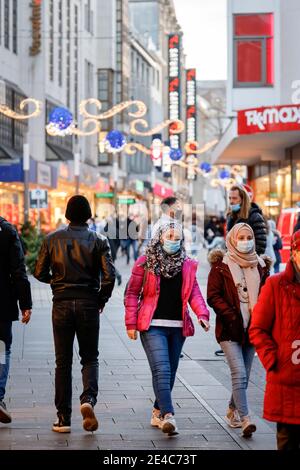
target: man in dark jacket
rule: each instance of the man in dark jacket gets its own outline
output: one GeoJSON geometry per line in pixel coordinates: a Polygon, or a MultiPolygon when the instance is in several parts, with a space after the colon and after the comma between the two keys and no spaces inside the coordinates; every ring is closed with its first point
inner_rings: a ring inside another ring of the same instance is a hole
{"type": "Polygon", "coordinates": [[[258,255],[264,254],[266,249],[267,241],[267,228],[261,210],[257,204],[253,202],[251,202],[248,194],[244,187],[237,185],[235,185],[230,188],[229,195],[230,210],[227,221],[227,233],[235,224],[243,222],[251,226],[253,230],[255,238],[256,251],[258,255]]]}
{"type": "Polygon", "coordinates": [[[18,234],[11,224],[0,216],[0,288],[1,296],[0,319],[0,423],[11,423],[11,417],[3,400],[5,395],[5,390],[9,372],[10,359],[12,339],[12,322],[18,320],[19,316],[19,307],[22,313],[22,322],[27,324],[30,320],[31,314],[32,302],[30,284],[27,278],[23,251],[18,234]]]}
{"type": "Polygon", "coordinates": [[[72,361],[74,337],[77,336],[82,367],[83,392],[80,397],[83,428],[88,431],[95,431],[98,427],[98,423],[94,413],[94,407],[97,401],[98,387],[98,358],[99,316],[110,297],[114,286],[115,278],[115,271],[108,242],[106,238],[89,229],[86,222],[91,216],[90,206],[85,196],[75,195],[68,202],[65,216],[70,221],[70,225],[47,236],[41,248],[35,270],[35,276],[40,282],[51,283],[53,294],[53,308],[52,317],[56,359],[55,384],[55,402],[58,420],[53,425],[53,431],[60,432],[70,432],[71,426],[72,400],[72,361]]]}

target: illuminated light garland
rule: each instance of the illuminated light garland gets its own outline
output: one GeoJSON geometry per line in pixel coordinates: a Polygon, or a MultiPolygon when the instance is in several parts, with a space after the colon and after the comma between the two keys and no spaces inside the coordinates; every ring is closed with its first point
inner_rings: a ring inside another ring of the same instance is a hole
{"type": "Polygon", "coordinates": [[[81,101],[79,107],[79,111],[82,116],[93,119],[102,120],[110,118],[132,106],[137,106],[137,112],[129,112],[128,114],[130,117],[139,118],[145,115],[147,111],[147,107],[144,102],[137,100],[126,101],[118,104],[106,111],[100,114],[92,114],[86,110],[87,105],[95,105],[99,111],[103,108],[100,100],[92,98],[81,101]]]}
{"type": "Polygon", "coordinates": [[[88,131],[84,131],[75,127],[73,128],[72,133],[73,134],[77,136],[82,137],[91,136],[100,133],[101,129],[101,125],[97,120],[93,119],[85,119],[83,122],[83,128],[85,128],[92,124],[94,125],[94,128],[92,130],[88,131]]]}
{"type": "Polygon", "coordinates": [[[53,137],[57,136],[62,137],[69,136],[67,135],[72,135],[73,131],[75,127],[75,125],[73,122],[71,125],[64,129],[59,129],[57,125],[56,124],[51,122],[52,123],[47,124],[46,129],[47,134],[53,137]]]}
{"type": "Polygon", "coordinates": [[[83,121],[83,128],[86,128],[90,123],[94,124],[94,129],[88,131],[84,131],[76,127],[74,121],[71,125],[64,129],[59,129],[54,123],[50,123],[46,126],[46,130],[49,135],[55,137],[55,136],[64,137],[72,134],[81,137],[85,137],[94,135],[98,134],[101,130],[101,125],[97,120],[91,119],[87,119],[83,121]]]}
{"type": "Polygon", "coordinates": [[[0,113],[1,113],[8,117],[12,119],[19,120],[25,120],[38,117],[41,113],[42,107],[42,103],[39,101],[32,98],[28,98],[23,100],[20,102],[20,109],[22,112],[24,108],[30,104],[33,104],[35,107],[34,111],[27,115],[23,114],[20,114],[15,111],[11,109],[6,105],[4,104],[0,104],[0,113]]]}
{"type": "Polygon", "coordinates": [[[212,148],[212,147],[218,143],[218,140],[216,139],[207,143],[199,149],[198,146],[199,146],[197,142],[195,141],[191,141],[186,143],[185,146],[185,150],[187,154],[198,154],[198,155],[206,152],[212,148]]]}
{"type": "Polygon", "coordinates": [[[151,149],[149,149],[143,145],[139,143],[133,142],[129,142],[131,143],[127,143],[124,149],[124,150],[128,155],[132,155],[136,154],[137,150],[138,150],[146,154],[147,155],[151,155],[151,149]]]}
{"type": "Polygon", "coordinates": [[[229,178],[220,180],[219,178],[215,178],[210,181],[211,186],[216,188],[220,186],[225,188],[227,189],[234,185],[235,183],[235,179],[233,178],[229,178]]]}
{"type": "Polygon", "coordinates": [[[166,120],[153,128],[147,131],[139,131],[135,126],[139,125],[145,129],[148,128],[149,125],[147,121],[143,119],[135,119],[130,124],[130,134],[140,136],[151,136],[168,127],[170,127],[169,134],[178,134],[182,133],[185,128],[183,121],[179,120],[166,120]]]}

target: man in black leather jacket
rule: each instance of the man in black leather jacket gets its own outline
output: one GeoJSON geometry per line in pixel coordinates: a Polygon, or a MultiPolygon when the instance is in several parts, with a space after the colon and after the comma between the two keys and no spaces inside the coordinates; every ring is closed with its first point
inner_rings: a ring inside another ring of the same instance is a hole
{"type": "Polygon", "coordinates": [[[13,226],[7,221],[0,216],[0,291],[1,295],[0,316],[0,423],[11,423],[11,414],[7,411],[4,399],[7,380],[9,373],[10,359],[12,339],[12,322],[18,320],[19,316],[19,307],[22,313],[22,322],[26,323],[30,322],[32,303],[30,284],[27,277],[23,249],[17,232],[13,226]]]}
{"type": "Polygon", "coordinates": [[[83,426],[86,431],[96,431],[98,424],[94,412],[98,391],[98,356],[99,316],[110,297],[114,286],[115,278],[115,270],[111,256],[109,244],[106,238],[89,229],[86,222],[92,215],[89,203],[84,196],[75,195],[68,202],[65,216],[71,222],[66,228],[53,232],[47,236],[41,248],[36,265],[34,275],[39,281],[51,284],[53,295],[53,307],[52,318],[56,359],[55,384],[55,402],[58,420],[53,425],[53,431],[60,432],[70,432],[71,428],[72,398],[72,365],[73,345],[75,334],[78,340],[82,369],[83,392],[80,397],[83,426]]]}

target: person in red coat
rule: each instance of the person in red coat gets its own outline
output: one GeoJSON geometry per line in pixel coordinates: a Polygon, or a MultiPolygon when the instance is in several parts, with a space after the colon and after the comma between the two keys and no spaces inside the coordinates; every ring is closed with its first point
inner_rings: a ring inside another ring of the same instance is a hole
{"type": "Polygon", "coordinates": [[[277,444],[278,450],[300,450],[300,229],[292,236],[291,251],[291,256],[284,272],[271,276],[267,281],[261,292],[253,313],[249,332],[250,338],[267,373],[267,381],[264,400],[264,407],[263,418],[277,423],[277,444]]]}
{"type": "Polygon", "coordinates": [[[219,250],[212,251],[208,257],[211,264],[211,270],[208,277],[207,302],[214,310],[216,314],[216,338],[224,353],[231,371],[232,383],[232,394],[225,420],[230,427],[242,428],[243,437],[251,437],[252,433],[256,431],[256,426],[252,421],[249,415],[247,396],[247,388],[252,364],[255,351],[248,338],[248,329],[252,312],[257,300],[260,288],[269,273],[267,263],[255,252],[254,235],[252,228],[245,223],[238,223],[228,233],[226,239],[226,246],[228,250],[226,254],[219,250]]]}

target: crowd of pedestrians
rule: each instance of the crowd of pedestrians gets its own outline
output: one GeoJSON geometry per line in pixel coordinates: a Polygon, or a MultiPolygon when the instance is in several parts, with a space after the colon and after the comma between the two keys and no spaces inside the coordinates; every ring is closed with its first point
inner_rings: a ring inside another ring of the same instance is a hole
{"type": "MultiPolygon", "coordinates": [[[[247,392],[255,350],[267,372],[267,382],[264,407],[264,418],[277,423],[277,443],[280,450],[300,449],[300,361],[299,357],[300,335],[300,230],[293,233],[290,259],[284,271],[279,273],[280,264],[281,236],[272,220],[266,221],[259,207],[250,198],[244,187],[235,184],[229,192],[229,208],[227,219],[214,217],[205,225],[204,235],[206,243],[198,229],[195,216],[191,219],[188,230],[182,225],[182,205],[176,197],[165,199],[161,206],[161,216],[153,227],[148,219],[142,222],[134,216],[129,217],[115,214],[100,224],[92,218],[90,205],[84,196],[74,196],[68,201],[65,214],[68,224],[61,224],[56,231],[46,236],[37,259],[34,276],[40,281],[51,285],[53,296],[52,320],[56,362],[55,375],[55,402],[57,418],[52,427],[53,431],[63,433],[71,431],[72,404],[72,362],[74,338],[77,337],[82,368],[82,392],[79,398],[84,430],[92,432],[99,428],[94,406],[97,402],[99,373],[98,354],[100,316],[112,294],[115,281],[122,282],[121,275],[113,265],[121,248],[129,265],[132,250],[134,262],[130,278],[124,291],[125,323],[128,337],[132,340],[140,339],[148,361],[152,377],[154,405],[149,411],[150,424],[167,435],[173,436],[179,433],[172,398],[172,391],[184,342],[196,332],[189,307],[205,333],[210,330],[208,305],[216,315],[215,336],[231,372],[232,392],[224,418],[229,427],[240,428],[243,436],[249,439],[258,427],[250,415],[247,392]],[[197,281],[198,253],[203,244],[208,248],[210,267],[207,284],[207,302],[203,296],[197,281]]],[[[18,319],[20,308],[23,323],[28,323],[31,317],[32,302],[22,246],[16,230],[4,219],[0,217],[0,285],[2,296],[0,315],[0,344],[4,345],[5,353],[0,368],[0,423],[12,422],[4,400],[9,371],[12,339],[12,322],[18,319]]]]}

